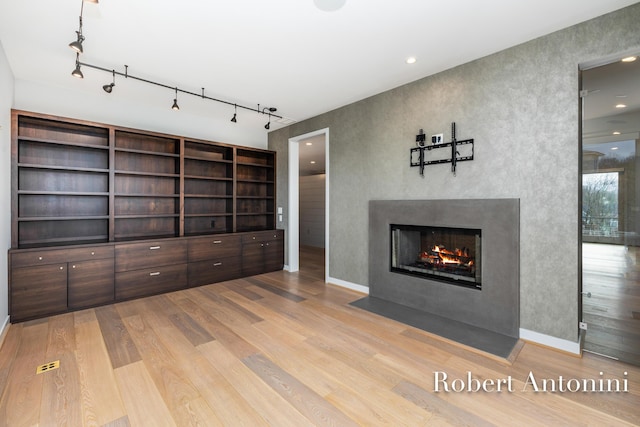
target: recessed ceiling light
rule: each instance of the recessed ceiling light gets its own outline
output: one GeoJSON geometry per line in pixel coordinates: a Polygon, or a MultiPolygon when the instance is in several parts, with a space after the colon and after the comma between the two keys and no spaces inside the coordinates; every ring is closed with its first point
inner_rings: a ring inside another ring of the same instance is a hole
{"type": "Polygon", "coordinates": [[[626,104],[618,104],[614,107],[616,108],[620,108],[618,109],[625,108],[628,106],[626,104]]]}
{"type": "Polygon", "coordinates": [[[311,146],[312,144],[312,142],[306,142],[307,147],[308,146],[311,146]]]}
{"type": "Polygon", "coordinates": [[[406,63],[409,64],[413,64],[417,61],[415,57],[409,57],[406,59],[406,63]]]}
{"type": "Polygon", "coordinates": [[[315,6],[319,9],[326,12],[331,12],[336,11],[342,8],[345,4],[347,0],[314,0],[315,6]]]}
{"type": "Polygon", "coordinates": [[[616,98],[627,98],[627,95],[616,95],[616,98]]]}
{"type": "Polygon", "coordinates": [[[617,150],[620,148],[616,147],[612,147],[611,150],[617,150]]]}
{"type": "Polygon", "coordinates": [[[310,161],[310,164],[314,164],[317,162],[314,161],[310,161]]]}
{"type": "Polygon", "coordinates": [[[614,130],[613,135],[619,135],[622,134],[618,131],[615,131],[614,130]]]}
{"type": "Polygon", "coordinates": [[[638,58],[635,56],[628,56],[630,57],[626,57],[622,59],[622,62],[633,62],[638,58]]]}

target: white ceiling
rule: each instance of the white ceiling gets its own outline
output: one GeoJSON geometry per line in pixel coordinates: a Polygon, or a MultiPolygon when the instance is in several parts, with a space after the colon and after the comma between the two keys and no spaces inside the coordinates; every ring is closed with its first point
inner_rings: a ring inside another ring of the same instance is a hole
{"type": "MultiPolygon", "coordinates": [[[[291,120],[299,121],[523,42],[632,4],[637,0],[456,0],[436,1],[414,0],[346,0],[344,7],[332,13],[316,8],[313,0],[237,0],[233,1],[101,0],[99,4],[84,3],[84,51],[80,61],[123,72],[126,63],[131,74],[197,93],[204,87],[206,95],[253,107],[276,106],[279,114],[291,120]],[[411,65],[404,63],[408,56],[416,56],[417,62],[411,65]]],[[[111,81],[110,74],[84,68],[86,85],[70,76],[76,57],[67,44],[75,39],[81,0],[0,0],[0,38],[15,78],[73,90],[100,91],[102,85],[111,81]]],[[[132,103],[148,103],[152,92],[169,107],[175,95],[166,89],[117,80],[113,95],[132,103]]],[[[186,103],[186,95],[178,98],[198,115],[208,106],[202,102],[186,103]]],[[[271,130],[285,125],[274,121],[271,130]]]]}

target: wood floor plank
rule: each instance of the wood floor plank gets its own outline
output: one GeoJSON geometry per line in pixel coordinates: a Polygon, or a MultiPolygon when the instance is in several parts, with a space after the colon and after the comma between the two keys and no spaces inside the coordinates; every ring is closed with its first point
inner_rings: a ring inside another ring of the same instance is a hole
{"type": "Polygon", "coordinates": [[[41,374],[43,378],[43,387],[39,426],[82,425],[82,411],[80,406],[73,403],[80,401],[81,392],[78,367],[75,354],[76,344],[73,313],[66,314],[52,317],[49,323],[47,350],[45,357],[47,362],[59,361],[59,368],[41,374]]]}
{"type": "Polygon", "coordinates": [[[436,424],[440,418],[444,424],[455,426],[464,426],[487,427],[495,426],[494,424],[469,412],[462,408],[456,406],[439,398],[438,394],[432,393],[408,381],[402,381],[392,389],[393,391],[409,401],[413,402],[417,406],[433,414],[434,418],[429,420],[429,425],[436,424]]]}
{"type": "Polygon", "coordinates": [[[215,304],[226,312],[232,317],[240,317],[244,319],[249,323],[256,323],[263,320],[261,317],[230,300],[224,297],[221,293],[227,290],[227,288],[211,285],[196,289],[208,298],[212,300],[215,304]]]}
{"type": "MultiPolygon", "coordinates": [[[[9,375],[11,369],[15,362],[16,355],[18,351],[22,337],[22,330],[23,324],[14,324],[7,327],[0,351],[0,390],[5,391],[10,380],[9,375]]],[[[0,401],[2,398],[2,392],[0,392],[0,401]]]]}
{"type": "Polygon", "coordinates": [[[92,309],[87,311],[75,313],[76,356],[79,374],[80,388],[80,402],[82,409],[82,425],[107,425],[127,416],[115,379],[113,368],[102,336],[100,327],[92,309]]]}
{"type": "Polygon", "coordinates": [[[190,412],[184,410],[186,404],[199,398],[200,394],[169,351],[162,342],[155,331],[147,325],[141,315],[127,317],[124,321],[139,351],[148,374],[152,380],[159,395],[163,400],[178,425],[190,425],[193,420],[181,418],[183,416],[192,416],[190,412]]]}
{"type": "Polygon", "coordinates": [[[199,347],[203,355],[210,363],[218,368],[220,372],[232,386],[261,417],[263,421],[261,425],[288,427],[297,427],[310,426],[314,425],[277,392],[271,388],[236,356],[218,341],[212,341],[199,347]]]}
{"type": "Polygon", "coordinates": [[[216,339],[220,341],[239,358],[243,358],[247,356],[258,352],[257,348],[248,343],[241,338],[228,327],[212,316],[202,307],[189,298],[179,300],[177,304],[216,339]]]}
{"type": "Polygon", "coordinates": [[[267,358],[260,354],[255,354],[243,359],[243,363],[268,384],[279,394],[293,406],[304,415],[315,425],[324,425],[331,426],[335,425],[346,426],[357,426],[357,423],[333,406],[279,366],[267,358]]]}
{"type": "Polygon", "coordinates": [[[127,364],[115,369],[115,377],[125,405],[130,423],[132,427],[156,426],[159,427],[175,427],[176,425],[169,410],[163,400],[145,366],[143,361],[138,361],[127,364]]]}
{"type": "Polygon", "coordinates": [[[141,360],[140,355],[130,336],[129,332],[125,326],[115,306],[110,305],[101,307],[95,309],[95,313],[99,323],[107,350],[114,370],[115,369],[141,360]]]}
{"type": "Polygon", "coordinates": [[[186,313],[178,313],[170,315],[170,320],[190,342],[194,347],[213,340],[215,339],[201,326],[196,322],[186,313]]]}
{"type": "Polygon", "coordinates": [[[38,322],[23,326],[21,331],[22,335],[15,359],[18,363],[12,365],[9,375],[10,380],[3,392],[0,402],[0,419],[8,426],[29,426],[38,425],[40,418],[40,410],[42,398],[43,380],[42,374],[36,374],[36,367],[45,363],[46,346],[48,331],[48,323],[38,322]]]}

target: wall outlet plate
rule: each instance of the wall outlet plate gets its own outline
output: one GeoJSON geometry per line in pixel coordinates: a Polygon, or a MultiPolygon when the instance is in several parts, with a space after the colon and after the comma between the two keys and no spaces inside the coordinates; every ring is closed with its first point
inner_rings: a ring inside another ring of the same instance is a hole
{"type": "Polygon", "coordinates": [[[439,144],[443,142],[444,142],[444,136],[441,132],[440,134],[436,134],[432,135],[431,140],[433,144],[439,144]]]}
{"type": "Polygon", "coordinates": [[[579,329],[583,330],[587,330],[588,328],[587,323],[585,322],[579,322],[579,329]]]}

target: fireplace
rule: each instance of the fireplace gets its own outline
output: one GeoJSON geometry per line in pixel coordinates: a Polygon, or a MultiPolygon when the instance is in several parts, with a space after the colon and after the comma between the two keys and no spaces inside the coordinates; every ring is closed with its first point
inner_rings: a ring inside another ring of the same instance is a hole
{"type": "Polygon", "coordinates": [[[482,285],[481,272],[481,229],[391,224],[390,229],[391,236],[390,265],[390,271],[397,273],[405,274],[437,280],[447,283],[481,289],[482,285]]]}
{"type": "Polygon", "coordinates": [[[479,329],[512,338],[519,337],[519,248],[520,244],[519,199],[455,199],[451,200],[373,200],[369,202],[369,298],[361,304],[375,304],[390,303],[401,316],[414,310],[431,319],[435,316],[443,320],[447,327],[454,324],[462,325],[460,334],[477,341],[481,335],[479,329]]]}

